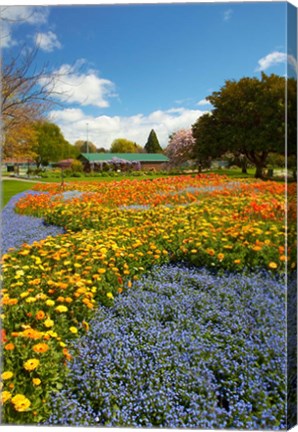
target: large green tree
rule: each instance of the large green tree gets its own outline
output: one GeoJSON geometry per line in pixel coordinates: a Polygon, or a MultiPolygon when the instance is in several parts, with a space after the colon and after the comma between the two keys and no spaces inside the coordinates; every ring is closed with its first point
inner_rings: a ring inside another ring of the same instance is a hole
{"type": "Polygon", "coordinates": [[[152,129],[149,135],[146,143],[144,147],[145,151],[148,153],[162,153],[163,151],[159,143],[159,141],[155,132],[154,129],[152,129]]]}
{"type": "Polygon", "coordinates": [[[50,162],[56,162],[62,159],[74,157],[78,155],[76,148],[69,143],[64,137],[59,127],[53,123],[46,121],[40,121],[35,123],[34,127],[36,132],[36,141],[34,149],[36,156],[36,162],[38,166],[42,165],[46,165],[50,162]]]}
{"type": "Polygon", "coordinates": [[[111,152],[114,153],[139,153],[143,151],[142,147],[135,143],[135,142],[128,140],[124,138],[118,138],[113,141],[113,142],[111,146],[111,152]]]}
{"type": "MultiPolygon", "coordinates": [[[[255,177],[262,178],[264,169],[269,152],[283,153],[285,149],[285,92],[287,82],[285,78],[275,75],[268,76],[262,72],[261,79],[244,77],[238,81],[226,81],[224,86],[218,92],[214,92],[207,99],[213,106],[212,114],[208,116],[202,116],[193,127],[194,135],[197,141],[197,146],[200,152],[209,152],[219,156],[228,151],[243,154],[256,168],[255,177]]],[[[292,92],[292,85],[288,90],[292,92]]]]}

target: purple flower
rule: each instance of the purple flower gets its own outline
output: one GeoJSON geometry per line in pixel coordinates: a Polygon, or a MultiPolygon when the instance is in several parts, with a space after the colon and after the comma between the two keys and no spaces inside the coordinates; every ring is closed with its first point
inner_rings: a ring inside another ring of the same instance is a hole
{"type": "Polygon", "coordinates": [[[38,194],[41,192],[32,191],[28,191],[15,195],[4,208],[2,211],[2,221],[1,244],[1,253],[3,254],[7,252],[9,248],[20,248],[24,242],[30,244],[45,238],[48,236],[55,236],[64,233],[63,228],[45,224],[43,219],[27,216],[17,214],[14,210],[14,207],[17,201],[22,197],[28,194],[38,194]]]}

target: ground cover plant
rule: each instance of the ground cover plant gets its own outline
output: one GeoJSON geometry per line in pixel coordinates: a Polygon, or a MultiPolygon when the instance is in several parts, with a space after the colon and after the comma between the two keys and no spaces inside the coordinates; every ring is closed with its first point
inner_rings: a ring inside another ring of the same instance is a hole
{"type": "MultiPolygon", "coordinates": [[[[43,217],[46,225],[59,225],[63,233],[9,250],[2,258],[4,281],[2,295],[4,357],[2,378],[3,384],[2,398],[4,422],[25,424],[44,421],[50,413],[50,396],[54,390],[61,390],[73,358],[70,348],[72,342],[91,330],[89,322],[99,305],[112,306],[116,295],[132,291],[137,280],[154,266],[183,261],[201,267],[236,272],[265,270],[274,275],[284,274],[287,266],[290,270],[295,268],[295,203],[290,200],[285,207],[284,185],[272,182],[230,180],[216,175],[198,175],[137,181],[127,180],[120,182],[101,183],[75,182],[66,184],[62,190],[60,184],[40,184],[35,188],[39,193],[28,194],[17,202],[16,209],[20,215],[43,217]],[[289,249],[285,251],[285,231],[287,230],[289,249]],[[285,227],[285,215],[294,222],[285,227]]],[[[289,187],[290,199],[295,188],[293,183],[289,187]]]]}
{"type": "Polygon", "coordinates": [[[52,415],[47,424],[62,425],[75,425],[149,427],[166,427],[259,429],[263,427],[277,429],[285,427],[285,379],[286,371],[285,336],[284,279],[265,272],[246,275],[228,274],[215,275],[206,270],[181,266],[168,265],[157,269],[136,283],[132,291],[116,298],[113,308],[99,308],[90,324],[90,332],[73,344],[74,361],[70,364],[70,373],[62,391],[52,399],[52,415]]]}

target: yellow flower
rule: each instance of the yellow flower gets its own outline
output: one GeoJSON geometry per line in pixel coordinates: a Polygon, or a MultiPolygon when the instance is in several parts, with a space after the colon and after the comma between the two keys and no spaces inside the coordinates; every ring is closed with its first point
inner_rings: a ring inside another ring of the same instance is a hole
{"type": "Polygon", "coordinates": [[[109,292],[105,295],[110,299],[114,299],[114,297],[112,293],[110,292],[109,292]]]}
{"type": "Polygon", "coordinates": [[[33,303],[37,301],[38,300],[34,297],[29,297],[24,300],[28,303],[33,303]]]}
{"type": "Polygon", "coordinates": [[[241,260],[239,259],[235,259],[234,262],[236,264],[240,264],[241,262],[241,260]]]}
{"type": "Polygon", "coordinates": [[[46,319],[44,322],[45,327],[49,328],[54,326],[54,321],[50,319],[46,319]]]}
{"type": "Polygon", "coordinates": [[[1,378],[4,380],[7,380],[13,377],[14,373],[13,375],[13,372],[9,371],[5,371],[1,374],[1,378]]]}
{"type": "Polygon", "coordinates": [[[39,365],[40,363],[41,362],[37,359],[30,359],[24,363],[24,368],[29,371],[35,370],[39,365]]]}
{"type": "Polygon", "coordinates": [[[10,398],[11,400],[11,396],[12,396],[10,392],[6,391],[3,391],[1,395],[1,403],[3,404],[9,400],[10,398]]]}
{"type": "Polygon", "coordinates": [[[78,333],[78,329],[77,328],[72,326],[72,327],[69,328],[70,332],[74,334],[77,334],[78,333]]]}
{"type": "Polygon", "coordinates": [[[275,269],[279,266],[274,262],[270,262],[268,266],[270,267],[268,268],[275,269]]]}
{"type": "Polygon", "coordinates": [[[100,268],[96,271],[100,274],[104,274],[106,271],[106,269],[102,268],[100,268]]]}
{"type": "Polygon", "coordinates": [[[63,305],[60,305],[56,307],[55,310],[60,313],[67,312],[68,310],[68,308],[67,307],[63,305]]]}
{"type": "Polygon", "coordinates": [[[11,401],[14,405],[15,410],[19,412],[23,412],[27,410],[30,406],[31,404],[30,400],[25,397],[25,396],[21,394],[18,394],[12,398],[11,401]]]}
{"type": "Polygon", "coordinates": [[[41,380],[38,378],[33,378],[32,381],[35,386],[37,386],[41,384],[41,380]]]}
{"type": "Polygon", "coordinates": [[[50,300],[48,300],[45,302],[47,306],[54,306],[55,305],[55,301],[48,299],[50,300]]]}

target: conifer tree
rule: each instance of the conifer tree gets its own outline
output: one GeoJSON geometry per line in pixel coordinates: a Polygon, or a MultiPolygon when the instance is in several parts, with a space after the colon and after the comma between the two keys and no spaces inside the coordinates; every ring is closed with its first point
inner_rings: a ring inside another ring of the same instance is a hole
{"type": "Polygon", "coordinates": [[[145,151],[148,153],[162,153],[163,151],[160,145],[156,134],[154,130],[155,129],[152,129],[148,137],[148,139],[144,147],[145,151]]]}

